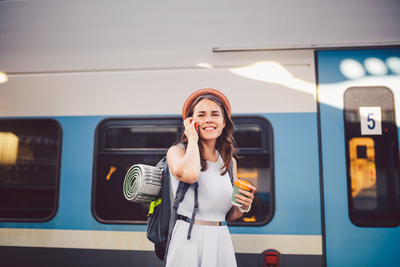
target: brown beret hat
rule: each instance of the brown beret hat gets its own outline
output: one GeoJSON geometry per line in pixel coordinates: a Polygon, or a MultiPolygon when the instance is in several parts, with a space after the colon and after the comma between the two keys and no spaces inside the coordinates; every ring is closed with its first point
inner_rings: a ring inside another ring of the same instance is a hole
{"type": "Polygon", "coordinates": [[[211,88],[205,88],[194,92],[188,97],[183,106],[182,113],[183,120],[185,120],[188,116],[188,110],[190,106],[195,99],[201,95],[207,94],[211,94],[219,98],[226,108],[227,114],[230,118],[231,114],[231,108],[230,103],[227,97],[219,91],[211,88]]]}

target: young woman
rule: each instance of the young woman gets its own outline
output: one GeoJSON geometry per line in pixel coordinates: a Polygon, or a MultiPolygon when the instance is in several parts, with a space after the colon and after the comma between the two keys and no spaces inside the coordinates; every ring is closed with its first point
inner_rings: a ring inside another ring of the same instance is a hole
{"type": "Polygon", "coordinates": [[[237,166],[234,158],[235,152],[233,136],[234,127],[231,117],[231,108],[228,99],[219,91],[212,89],[202,89],[193,93],[185,102],[182,113],[185,130],[180,144],[172,146],[167,153],[167,158],[171,175],[171,182],[175,193],[179,180],[191,184],[198,183],[198,200],[199,206],[195,222],[193,226],[190,239],[187,238],[191,218],[194,206],[194,186],[191,185],[178,209],[178,219],[174,228],[168,251],[166,266],[205,267],[237,266],[230,234],[225,221],[232,221],[238,218],[250,210],[256,188],[251,186],[251,191],[239,190],[246,196],[236,195],[236,200],[244,206],[239,207],[232,205],[231,200],[233,189],[228,171],[233,160],[233,177],[237,178],[237,166]]]}

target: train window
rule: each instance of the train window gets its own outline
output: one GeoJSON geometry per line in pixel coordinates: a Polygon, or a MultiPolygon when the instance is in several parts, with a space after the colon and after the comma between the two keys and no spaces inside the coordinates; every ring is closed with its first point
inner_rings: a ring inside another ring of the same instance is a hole
{"type": "Polygon", "coordinates": [[[182,120],[178,118],[148,119],[143,118],[135,119],[108,119],[101,122],[96,131],[96,139],[92,199],[92,212],[94,216],[99,222],[106,223],[131,223],[142,224],[147,222],[148,205],[137,203],[127,201],[123,194],[123,183],[126,173],[131,166],[135,164],[143,164],[155,166],[166,154],[169,147],[174,143],[179,140],[182,129],[182,120]]]}
{"type": "Polygon", "coordinates": [[[385,87],[353,87],[346,90],[344,97],[344,116],[347,172],[349,216],[354,225],[365,227],[394,227],[400,225],[399,150],[398,143],[398,133],[395,121],[395,114],[393,96],[391,90],[385,87]]]}
{"type": "Polygon", "coordinates": [[[59,179],[59,172],[61,149],[61,127],[55,120],[49,119],[0,119],[0,221],[47,221],[54,217],[56,213],[58,205],[59,179]]]}
{"type": "MultiPolygon", "coordinates": [[[[182,129],[182,119],[176,118],[162,118],[108,119],[101,122],[96,130],[96,138],[92,202],[92,213],[97,220],[103,223],[116,223],[143,224],[147,222],[148,205],[130,202],[125,199],[122,188],[125,175],[128,169],[135,164],[155,165],[164,156],[171,145],[180,140],[182,129]]],[[[239,149],[238,170],[238,178],[249,181],[258,188],[252,210],[243,217],[230,224],[232,225],[258,225],[265,224],[272,216],[273,207],[272,186],[272,144],[272,130],[267,120],[257,117],[232,117],[235,124],[235,131],[234,135],[239,149]]]]}
{"type": "Polygon", "coordinates": [[[263,225],[267,223],[272,219],[274,207],[273,186],[273,173],[272,128],[268,121],[259,117],[233,117],[232,119],[235,125],[234,137],[237,145],[239,158],[237,159],[238,179],[247,181],[257,187],[257,191],[250,212],[245,214],[240,218],[230,223],[229,225],[263,225]]]}

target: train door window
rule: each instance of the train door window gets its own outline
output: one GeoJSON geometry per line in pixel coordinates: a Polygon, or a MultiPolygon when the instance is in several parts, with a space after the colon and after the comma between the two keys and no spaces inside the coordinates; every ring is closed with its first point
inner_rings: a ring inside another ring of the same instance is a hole
{"type": "MultiPolygon", "coordinates": [[[[147,222],[148,205],[130,202],[123,196],[123,183],[126,173],[131,166],[137,164],[155,165],[165,156],[168,149],[172,144],[180,140],[182,131],[182,118],[137,118],[135,119],[108,119],[101,122],[96,131],[96,138],[92,202],[92,213],[99,222],[106,223],[124,223],[143,224],[147,222]]],[[[258,189],[254,203],[250,212],[240,219],[230,224],[235,225],[256,225],[265,224],[271,218],[273,201],[272,192],[272,160],[271,153],[272,131],[267,121],[257,117],[234,117],[235,129],[234,135],[239,149],[241,157],[238,161],[238,178],[246,180],[256,185],[258,189]]]]}
{"type": "Polygon", "coordinates": [[[349,215],[351,220],[355,225],[363,227],[394,227],[400,225],[400,202],[398,133],[395,118],[394,102],[391,90],[385,87],[353,87],[346,90],[344,97],[344,116],[347,172],[349,215]]]}
{"type": "Polygon", "coordinates": [[[54,217],[56,213],[58,205],[59,179],[60,160],[61,150],[61,127],[55,120],[49,119],[0,119],[0,221],[47,221],[54,217]]]}

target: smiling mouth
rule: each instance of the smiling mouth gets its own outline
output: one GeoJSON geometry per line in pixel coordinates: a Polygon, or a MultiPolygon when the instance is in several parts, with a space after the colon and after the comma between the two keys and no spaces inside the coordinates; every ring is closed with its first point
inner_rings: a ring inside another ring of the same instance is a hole
{"type": "Polygon", "coordinates": [[[211,131],[216,129],[216,127],[212,127],[208,126],[210,127],[204,127],[203,130],[207,131],[211,131]]]}

